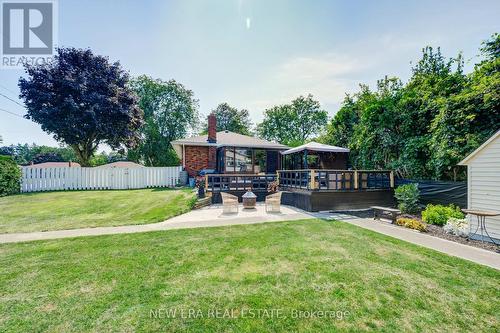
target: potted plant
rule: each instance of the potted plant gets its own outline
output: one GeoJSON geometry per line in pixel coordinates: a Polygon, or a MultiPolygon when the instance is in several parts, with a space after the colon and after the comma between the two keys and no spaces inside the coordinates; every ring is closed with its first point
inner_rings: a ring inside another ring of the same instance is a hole
{"type": "Polygon", "coordinates": [[[268,183],[267,192],[271,193],[275,193],[279,191],[279,185],[278,181],[275,181],[268,183]]]}
{"type": "Polygon", "coordinates": [[[196,186],[198,190],[198,198],[200,198],[200,199],[205,197],[205,178],[203,177],[197,177],[196,180],[196,186]]]}

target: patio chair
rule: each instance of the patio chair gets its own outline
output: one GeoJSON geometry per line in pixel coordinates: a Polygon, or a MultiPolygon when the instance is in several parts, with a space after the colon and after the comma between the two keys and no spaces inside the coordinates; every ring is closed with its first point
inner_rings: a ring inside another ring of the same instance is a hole
{"type": "Polygon", "coordinates": [[[276,193],[266,196],[265,203],[265,208],[266,212],[280,212],[280,206],[282,193],[281,191],[276,193]]]}
{"type": "Polygon", "coordinates": [[[228,194],[230,193],[221,192],[221,194],[223,205],[223,214],[230,213],[238,213],[238,197],[234,195],[228,194]]]}

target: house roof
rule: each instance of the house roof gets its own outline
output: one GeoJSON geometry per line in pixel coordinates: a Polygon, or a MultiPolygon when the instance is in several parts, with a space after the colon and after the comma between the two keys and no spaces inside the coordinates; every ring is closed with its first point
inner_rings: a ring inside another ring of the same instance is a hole
{"type": "Polygon", "coordinates": [[[306,150],[310,151],[323,152],[334,152],[347,153],[350,151],[349,149],[335,146],[323,144],[316,142],[310,142],[303,145],[293,148],[287,150],[281,153],[284,155],[292,154],[306,150]]]}
{"type": "Polygon", "coordinates": [[[214,146],[219,147],[228,146],[273,149],[287,149],[287,146],[250,136],[240,134],[228,131],[219,131],[217,134],[217,143],[208,143],[208,134],[172,141],[171,143],[179,156],[181,153],[181,145],[196,146],[214,146]]]}
{"type": "Polygon", "coordinates": [[[70,162],[43,162],[45,163],[40,163],[31,165],[27,165],[26,167],[37,168],[41,168],[60,167],[78,167],[82,166],[78,163],[76,162],[71,162],[71,164],[70,166],[70,162]]]}
{"type": "Polygon", "coordinates": [[[117,167],[126,168],[141,168],[145,166],[138,164],[134,162],[128,161],[118,161],[116,162],[110,163],[103,165],[98,166],[95,168],[113,168],[117,167]]]}
{"type": "Polygon", "coordinates": [[[499,130],[494,134],[479,147],[459,163],[457,164],[460,165],[468,165],[468,162],[472,159],[481,151],[498,137],[500,136],[500,130],[499,130]]]}

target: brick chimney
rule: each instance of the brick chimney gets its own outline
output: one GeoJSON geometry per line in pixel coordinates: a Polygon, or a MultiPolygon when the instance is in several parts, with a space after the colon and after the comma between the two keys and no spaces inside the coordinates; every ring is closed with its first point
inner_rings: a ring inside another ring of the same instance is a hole
{"type": "MultiPolygon", "coordinates": [[[[208,117],[208,140],[207,138],[208,143],[216,143],[217,141],[216,127],[217,125],[216,117],[214,113],[211,113],[208,117]]],[[[211,169],[216,169],[216,154],[217,148],[214,146],[209,146],[208,149],[208,168],[211,169]]]]}
{"type": "Polygon", "coordinates": [[[217,141],[216,127],[217,125],[216,117],[214,113],[211,113],[208,117],[208,140],[206,140],[210,143],[216,143],[217,141]]]}

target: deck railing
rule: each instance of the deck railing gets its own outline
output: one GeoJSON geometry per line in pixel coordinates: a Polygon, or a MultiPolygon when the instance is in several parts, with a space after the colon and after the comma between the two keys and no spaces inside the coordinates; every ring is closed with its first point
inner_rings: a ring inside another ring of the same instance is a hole
{"type": "Polygon", "coordinates": [[[227,191],[241,191],[250,189],[253,191],[267,191],[269,183],[275,181],[277,177],[277,174],[256,175],[254,174],[209,174],[205,176],[207,190],[212,192],[227,191]]]}
{"type": "Polygon", "coordinates": [[[309,169],[305,170],[278,170],[279,181],[281,188],[315,190],[356,190],[379,189],[388,189],[394,187],[394,179],[392,171],[365,170],[318,170],[309,169]]]}
{"type": "Polygon", "coordinates": [[[253,174],[209,174],[205,176],[206,187],[207,191],[213,192],[228,191],[240,191],[247,190],[267,192],[269,183],[278,180],[281,188],[286,189],[298,189],[318,191],[325,190],[333,191],[354,190],[387,189],[394,188],[394,177],[392,171],[365,170],[325,170],[308,169],[304,170],[279,170],[274,174],[257,175],[253,174]]]}

